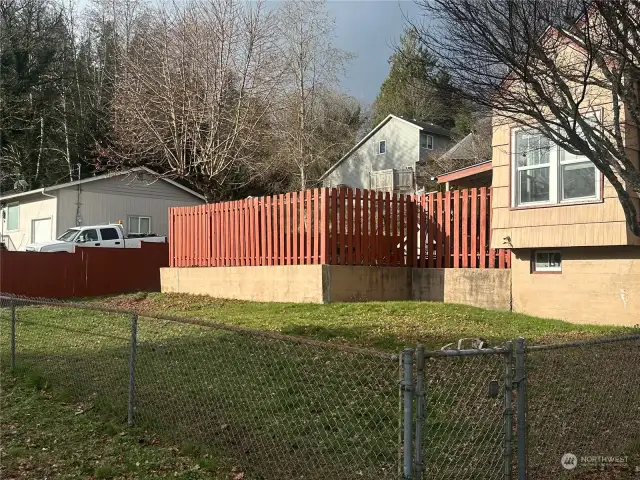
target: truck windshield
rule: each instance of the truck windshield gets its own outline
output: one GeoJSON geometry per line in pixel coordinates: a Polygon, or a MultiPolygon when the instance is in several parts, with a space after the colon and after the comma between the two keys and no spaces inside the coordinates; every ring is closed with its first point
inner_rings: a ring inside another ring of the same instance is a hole
{"type": "Polygon", "coordinates": [[[57,240],[68,242],[73,242],[76,237],[80,231],[76,229],[69,229],[63,234],[59,237],[58,236],[57,240]]]}

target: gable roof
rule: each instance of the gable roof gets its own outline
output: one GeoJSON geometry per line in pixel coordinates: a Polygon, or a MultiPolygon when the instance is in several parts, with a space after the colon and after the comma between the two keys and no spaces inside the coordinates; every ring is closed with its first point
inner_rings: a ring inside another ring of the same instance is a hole
{"type": "Polygon", "coordinates": [[[483,162],[487,159],[485,153],[490,157],[490,151],[484,151],[483,147],[481,144],[482,140],[477,133],[470,133],[441,156],[439,160],[463,160],[475,163],[483,162]]]}
{"type": "Polygon", "coordinates": [[[381,128],[392,119],[396,119],[404,122],[422,131],[436,134],[450,138],[451,136],[451,132],[445,128],[425,122],[418,121],[414,119],[411,120],[400,116],[389,114],[386,118],[377,125],[353,147],[321,176],[317,181],[321,181],[325,178],[332,172],[345,160],[364,143],[381,128]]]}
{"type": "Polygon", "coordinates": [[[164,178],[154,171],[146,167],[138,167],[127,170],[118,171],[86,178],[48,187],[18,193],[14,193],[0,197],[0,200],[8,200],[39,193],[41,194],[73,186],[130,174],[137,172],[144,172],[156,177],[160,180],[164,181],[204,201],[205,197],[191,189],[180,184],[168,178],[164,178]]]}

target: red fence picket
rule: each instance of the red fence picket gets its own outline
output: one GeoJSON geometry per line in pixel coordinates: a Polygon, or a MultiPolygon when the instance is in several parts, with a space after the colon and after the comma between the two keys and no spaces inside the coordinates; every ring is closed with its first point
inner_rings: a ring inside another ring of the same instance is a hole
{"type": "Polygon", "coordinates": [[[491,248],[491,188],[485,188],[414,195],[400,195],[356,189],[328,189],[324,188],[276,195],[272,197],[247,199],[197,207],[170,208],[169,245],[169,259],[171,267],[202,266],[239,266],[321,264],[378,266],[416,266],[422,268],[510,268],[510,250],[491,248]]]}

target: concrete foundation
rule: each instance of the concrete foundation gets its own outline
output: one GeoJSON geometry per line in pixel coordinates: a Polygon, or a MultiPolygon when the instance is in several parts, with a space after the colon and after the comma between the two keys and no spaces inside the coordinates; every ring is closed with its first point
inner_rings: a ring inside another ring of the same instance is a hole
{"type": "Polygon", "coordinates": [[[640,324],[640,247],[627,246],[623,247],[579,247],[556,249],[562,253],[562,271],[557,273],[532,273],[531,264],[532,251],[527,249],[516,249],[512,255],[512,290],[514,311],[537,316],[566,320],[570,322],[634,326],[640,324]]]}
{"type": "Polygon", "coordinates": [[[343,266],[325,265],[323,270],[325,289],[325,302],[384,301],[394,301],[411,300],[411,268],[393,267],[343,266]]]}
{"type": "Polygon", "coordinates": [[[453,302],[495,309],[510,309],[511,270],[449,269],[426,269],[394,267],[371,267],[320,265],[291,266],[165,268],[161,270],[162,292],[169,293],[205,294],[211,297],[271,302],[316,303],[370,301],[396,301],[417,300],[453,302]]]}
{"type": "Polygon", "coordinates": [[[253,267],[237,267],[161,268],[162,291],[206,295],[223,298],[270,302],[323,303],[335,302],[420,300],[465,304],[489,309],[510,310],[531,315],[565,320],[578,323],[590,323],[634,326],[640,322],[640,247],[576,247],[562,249],[562,273],[547,274],[531,272],[531,250],[520,249],[513,252],[511,270],[485,269],[444,269],[315,265],[253,267]]]}

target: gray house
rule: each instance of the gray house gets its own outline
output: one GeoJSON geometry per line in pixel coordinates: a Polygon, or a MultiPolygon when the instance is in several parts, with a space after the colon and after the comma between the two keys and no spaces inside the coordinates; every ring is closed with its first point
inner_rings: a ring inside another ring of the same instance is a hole
{"type": "Polygon", "coordinates": [[[452,143],[450,130],[432,124],[393,115],[389,115],[326,172],[319,178],[325,187],[349,186],[347,187],[380,190],[401,193],[410,193],[421,187],[421,179],[416,174],[420,165],[425,165],[427,160],[449,149],[452,143]]]}
{"type": "Polygon", "coordinates": [[[95,225],[122,222],[126,234],[139,233],[154,233],[165,236],[168,232],[168,208],[179,206],[193,206],[205,203],[203,196],[186,187],[166,178],[158,178],[158,174],[144,167],[91,177],[58,185],[22,192],[13,192],[0,196],[2,215],[0,219],[0,240],[10,250],[24,250],[27,244],[51,240],[59,236],[71,227],[83,225],[95,225]]]}

